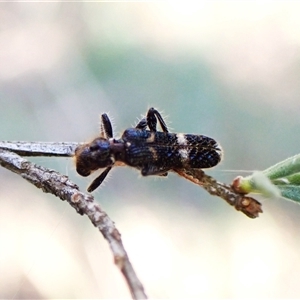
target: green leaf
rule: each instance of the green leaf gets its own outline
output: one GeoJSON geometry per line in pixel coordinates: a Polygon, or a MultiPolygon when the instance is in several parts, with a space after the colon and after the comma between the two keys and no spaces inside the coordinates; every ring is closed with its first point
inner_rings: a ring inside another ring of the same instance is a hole
{"type": "Polygon", "coordinates": [[[264,174],[271,180],[279,178],[283,178],[289,175],[300,172],[300,154],[298,154],[278,163],[274,165],[263,171],[264,174]]]}
{"type": "Polygon", "coordinates": [[[252,175],[245,177],[241,177],[239,178],[239,182],[236,183],[234,187],[239,191],[243,193],[258,193],[263,195],[267,197],[276,197],[280,196],[280,192],[278,189],[263,172],[255,171],[252,175]]]}
{"type": "Polygon", "coordinates": [[[238,177],[233,181],[233,186],[237,191],[245,193],[258,193],[263,195],[267,197],[276,197],[281,196],[289,199],[296,202],[300,203],[300,154],[296,155],[276,164],[261,172],[255,172],[251,175],[246,177],[238,177]]]}
{"type": "Polygon", "coordinates": [[[278,185],[300,185],[300,172],[285,177],[274,179],[272,181],[273,184],[278,185]]]}
{"type": "Polygon", "coordinates": [[[280,186],[280,184],[278,187],[281,193],[281,196],[289,199],[293,201],[298,202],[300,203],[300,186],[292,185],[284,185],[280,186]]]}

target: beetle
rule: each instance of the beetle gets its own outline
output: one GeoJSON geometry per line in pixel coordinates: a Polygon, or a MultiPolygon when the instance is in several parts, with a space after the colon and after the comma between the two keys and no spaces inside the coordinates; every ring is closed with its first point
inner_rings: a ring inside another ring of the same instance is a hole
{"type": "Polygon", "coordinates": [[[143,176],[155,175],[162,176],[167,176],[169,171],[173,169],[190,168],[204,169],[213,167],[221,161],[222,155],[222,149],[218,143],[212,138],[202,135],[175,133],[170,133],[167,128],[166,124],[161,115],[155,108],[150,108],[145,117],[141,119],[135,127],[126,129],[118,140],[114,138],[112,127],[109,117],[104,112],[101,116],[100,136],[96,138],[91,142],[78,146],[75,151],[76,169],[81,176],[89,176],[92,172],[104,167],[105,169],[91,184],[88,188],[88,192],[94,191],[103,181],[114,165],[127,165],[135,168],[139,170],[143,176]],[[159,123],[162,131],[157,131],[157,120],[159,123]]]}

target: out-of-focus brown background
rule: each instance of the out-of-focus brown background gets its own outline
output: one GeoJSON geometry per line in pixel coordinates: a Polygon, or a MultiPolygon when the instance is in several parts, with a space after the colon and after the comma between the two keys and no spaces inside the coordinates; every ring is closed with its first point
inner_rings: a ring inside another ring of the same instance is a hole
{"type": "MultiPolygon", "coordinates": [[[[208,135],[217,139],[226,151],[224,161],[208,173],[229,184],[235,176],[249,174],[227,170],[261,170],[300,151],[299,133],[300,121],[300,2],[249,2],[177,2],[171,3],[0,3],[0,140],[57,141],[88,141],[98,135],[99,115],[108,111],[113,119],[116,136],[129,127],[151,106],[163,110],[173,131],[208,135]]],[[[254,298],[300,297],[300,206],[281,199],[262,199],[264,212],[259,219],[252,220],[231,208],[219,198],[211,196],[197,186],[173,174],[166,178],[142,178],[134,169],[116,168],[102,188],[95,193],[96,199],[113,220],[120,231],[131,261],[146,289],[147,294],[153,298],[224,298],[254,298]]],[[[87,219],[76,214],[70,206],[51,195],[44,194],[14,174],[0,168],[0,298],[131,298],[120,272],[115,266],[107,243],[87,219]]],[[[35,158],[35,162],[66,174],[84,190],[92,180],[77,176],[72,159],[56,158],[35,158]]]]}

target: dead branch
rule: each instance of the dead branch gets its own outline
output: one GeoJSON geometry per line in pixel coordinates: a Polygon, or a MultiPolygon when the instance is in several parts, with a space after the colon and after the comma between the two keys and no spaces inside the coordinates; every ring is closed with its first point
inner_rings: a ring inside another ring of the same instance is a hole
{"type": "MultiPolygon", "coordinates": [[[[259,213],[262,213],[261,203],[256,200],[241,193],[233,189],[231,185],[221,183],[214,179],[213,177],[209,176],[199,169],[176,169],[174,172],[200,186],[212,195],[216,195],[223,199],[229,204],[246,215],[251,218],[255,218],[259,216],[259,213]]],[[[0,149],[3,149],[15,152],[22,156],[65,156],[72,157],[76,148],[81,143],[71,142],[54,142],[50,143],[40,142],[0,142],[0,149]]]]}
{"type": "MultiPolygon", "coordinates": [[[[138,278],[130,262],[127,254],[125,250],[121,239],[121,235],[115,226],[114,223],[95,201],[93,196],[82,193],[76,184],[70,181],[68,177],[57,172],[32,163],[16,154],[6,150],[0,149],[0,164],[7,169],[16,173],[37,187],[41,189],[46,193],[51,193],[63,200],[68,202],[78,213],[87,215],[95,227],[97,227],[104,237],[108,242],[114,257],[114,261],[121,271],[129,287],[133,299],[146,299],[147,297],[144,291],[142,284],[138,278]]],[[[24,153],[25,149],[23,149],[18,153],[24,153]]],[[[50,151],[47,150],[48,155],[50,151]]]]}
{"type": "Polygon", "coordinates": [[[15,141],[11,142],[7,141],[0,141],[0,149],[5,150],[11,151],[21,156],[29,156],[27,157],[36,156],[53,156],[70,157],[74,155],[75,149],[81,144],[77,142],[33,142],[15,141]]]}
{"type": "MultiPolygon", "coordinates": [[[[121,236],[114,223],[95,201],[92,195],[82,193],[79,189],[77,185],[70,181],[68,177],[57,172],[34,164],[19,156],[60,156],[69,157],[73,156],[76,148],[81,143],[71,142],[44,143],[40,142],[0,142],[0,165],[18,174],[28,181],[47,193],[51,193],[63,200],[65,200],[81,215],[86,214],[94,225],[97,227],[109,244],[113,254],[115,263],[120,269],[129,287],[131,294],[134,299],[143,299],[147,298],[144,289],[135,272],[130,262],[122,243],[121,236]]],[[[231,186],[219,182],[199,169],[175,169],[174,172],[198,185],[202,187],[212,195],[218,196],[225,200],[226,202],[251,218],[256,218],[262,211],[260,203],[252,198],[233,190],[231,186]]]]}
{"type": "Polygon", "coordinates": [[[221,197],[223,199],[229,204],[245,214],[251,218],[255,218],[259,216],[259,213],[262,213],[261,203],[254,199],[250,197],[245,196],[245,194],[239,193],[233,190],[231,186],[217,181],[212,177],[207,175],[200,169],[178,169],[173,171],[177,173],[181,176],[204,188],[208,193],[221,197]]]}

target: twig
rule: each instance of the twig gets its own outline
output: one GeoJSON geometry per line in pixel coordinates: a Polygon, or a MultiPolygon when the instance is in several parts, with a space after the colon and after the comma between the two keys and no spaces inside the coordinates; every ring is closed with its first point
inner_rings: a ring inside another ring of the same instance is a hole
{"type": "MultiPolygon", "coordinates": [[[[62,200],[66,200],[78,213],[87,215],[91,221],[99,230],[108,242],[113,253],[115,263],[121,270],[129,287],[131,294],[134,299],[147,299],[144,289],[131,264],[122,243],[121,236],[114,223],[95,201],[92,195],[88,195],[80,192],[78,186],[69,180],[68,177],[57,172],[32,163],[21,157],[15,153],[6,150],[0,149],[0,165],[18,174],[31,183],[42,190],[47,193],[51,193],[58,197],[62,200]]],[[[66,156],[70,156],[69,150],[57,152],[56,154],[66,156]]],[[[47,150],[47,154],[54,154],[50,151],[55,151],[57,145],[47,150]]],[[[59,145],[66,149],[70,149],[74,146],[64,144],[59,145]]],[[[18,148],[19,153],[25,153],[26,150],[18,148]]],[[[40,153],[39,149],[34,153],[40,153]]]]}
{"type": "MultiPolygon", "coordinates": [[[[206,175],[201,169],[176,169],[174,172],[200,186],[212,195],[216,195],[222,198],[229,204],[245,214],[251,218],[255,218],[259,216],[259,213],[262,213],[261,203],[254,199],[234,190],[231,185],[220,183],[210,176],[206,175]]],[[[59,142],[55,143],[29,142],[0,142],[0,149],[4,149],[15,152],[24,156],[73,156],[76,148],[80,143],[71,142],[69,143],[59,142]]]]}
{"type": "Polygon", "coordinates": [[[75,149],[81,144],[77,142],[28,142],[18,141],[12,142],[6,141],[2,141],[0,144],[0,148],[4,150],[12,151],[21,156],[55,156],[70,157],[74,155],[75,149]]]}
{"type": "MultiPolygon", "coordinates": [[[[113,222],[94,200],[93,196],[80,192],[78,186],[70,181],[68,177],[57,172],[34,164],[18,156],[65,156],[69,157],[73,156],[76,148],[81,143],[69,142],[71,143],[11,142],[0,142],[0,164],[4,167],[18,174],[45,192],[51,193],[63,200],[66,200],[79,214],[86,214],[107,240],[113,253],[115,264],[119,267],[125,278],[134,299],[143,299],[147,298],[142,285],[136,275],[123,246],[120,233],[115,227],[113,222]]],[[[231,186],[219,182],[199,169],[175,169],[174,172],[200,186],[206,190],[211,194],[223,198],[226,202],[251,218],[256,218],[262,211],[260,203],[252,198],[233,190],[231,186]]]]}
{"type": "Polygon", "coordinates": [[[236,208],[236,210],[241,211],[249,217],[251,218],[255,218],[259,216],[259,213],[262,213],[261,204],[256,200],[250,197],[245,196],[244,194],[238,193],[232,189],[231,185],[224,184],[217,181],[213,178],[209,176],[199,169],[177,169],[173,171],[177,173],[181,176],[204,188],[209,194],[218,196],[225,200],[227,203],[236,208]]]}

